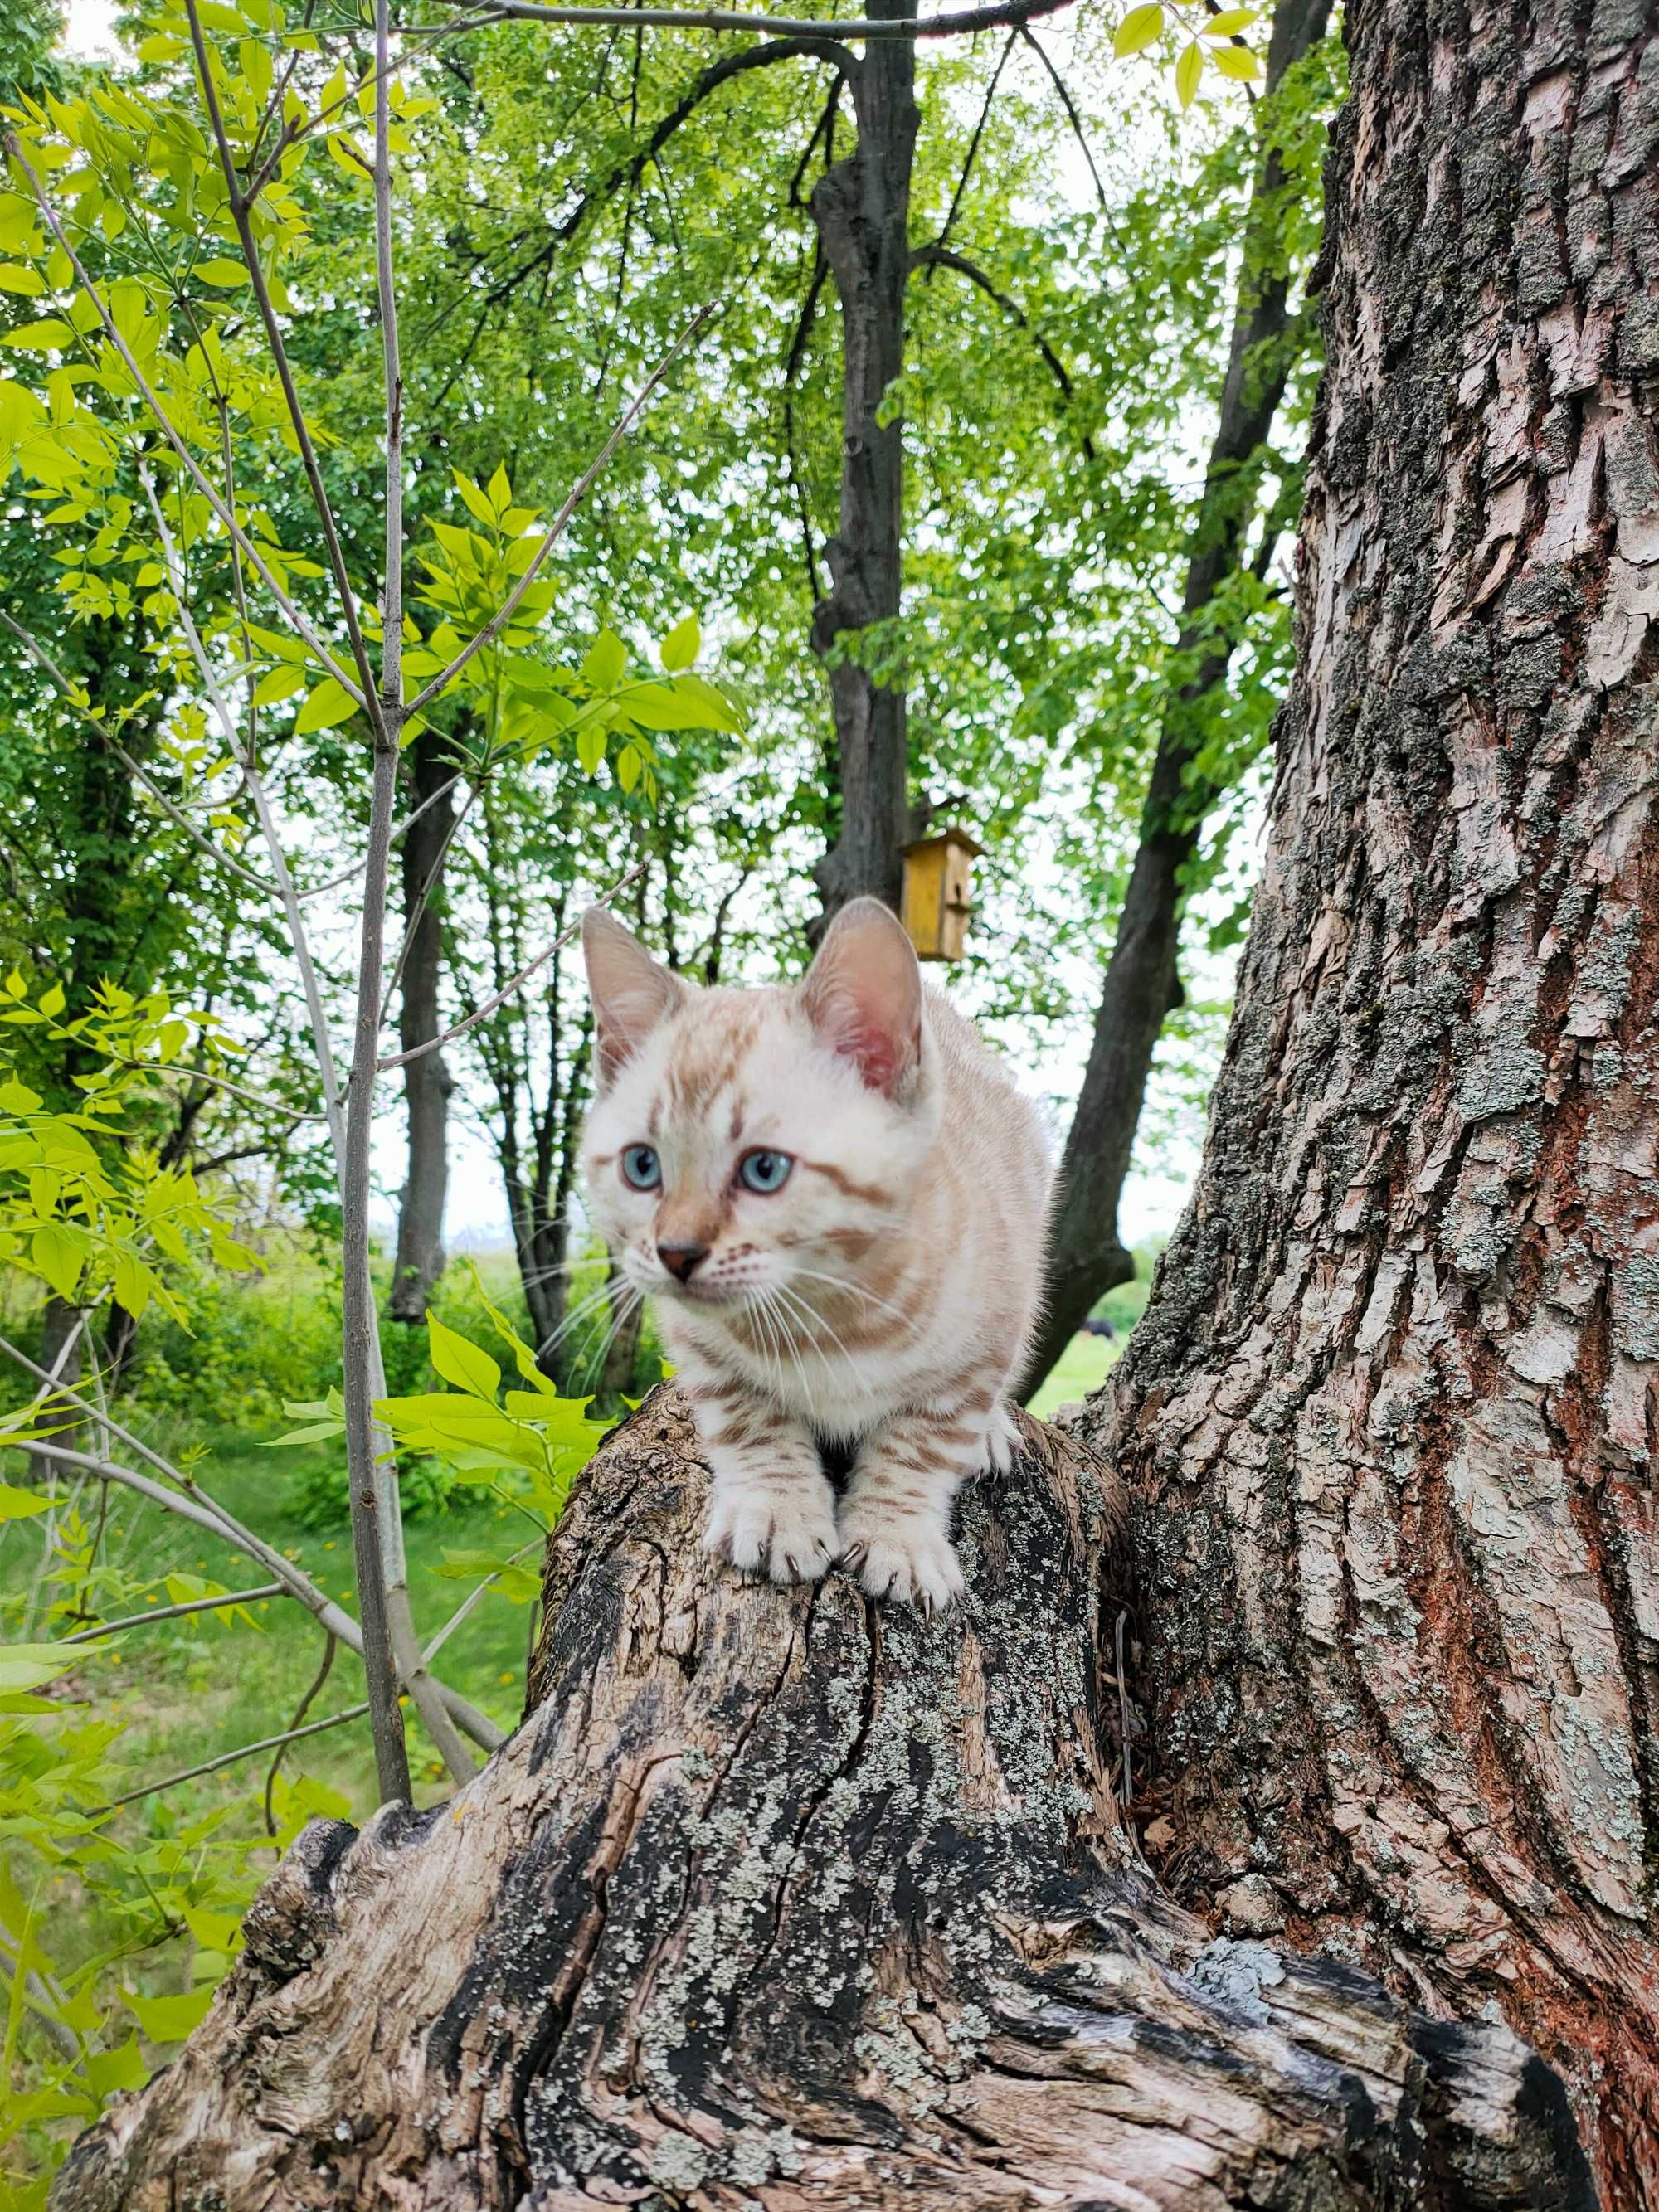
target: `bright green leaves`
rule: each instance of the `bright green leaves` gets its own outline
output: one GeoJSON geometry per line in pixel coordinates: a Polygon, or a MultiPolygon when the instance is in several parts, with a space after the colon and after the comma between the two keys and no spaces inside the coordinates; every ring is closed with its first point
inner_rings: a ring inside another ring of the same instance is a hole
{"type": "Polygon", "coordinates": [[[476,1397],[493,1401],[501,1377],[499,1363],[431,1314],[428,1317],[430,1361],[436,1374],[476,1397]]]}
{"type": "Polygon", "coordinates": [[[259,1267],[258,1257],[232,1237],[185,1171],[162,1167],[153,1154],[123,1132],[128,1111],[194,1035],[204,1068],[216,1068],[224,1049],[216,1018],[197,1013],[181,1018],[160,989],[139,999],[107,987],[90,1010],[65,1021],[62,987],[53,983],[32,1001],[23,976],[15,969],[0,983],[0,1023],[42,1029],[104,1064],[77,1079],[82,1103],[69,1111],[47,1112],[39,1094],[11,1075],[0,1084],[0,1262],[19,1268],[69,1304],[91,1305],[111,1295],[137,1318],[155,1301],[183,1326],[185,1311],[157,1263],[161,1255],[185,1260],[193,1243],[205,1244],[216,1264],[236,1270],[259,1267]]]}
{"type": "Polygon", "coordinates": [[[1133,7],[1119,24],[1114,34],[1113,42],[1114,52],[1121,58],[1145,50],[1160,36],[1164,28],[1164,9],[1160,3],[1133,7]]]}
{"type": "Polygon", "coordinates": [[[1169,27],[1191,33],[1177,54],[1174,72],[1175,90],[1181,108],[1188,108],[1196,96],[1207,60],[1223,75],[1240,82],[1255,81],[1261,74],[1258,58],[1249,48],[1231,42],[1256,21],[1259,10],[1247,7],[1230,7],[1206,18],[1190,0],[1151,0],[1151,4],[1136,4],[1120,20],[1113,36],[1113,51],[1121,58],[1142,53],[1158,43],[1169,27]]]}

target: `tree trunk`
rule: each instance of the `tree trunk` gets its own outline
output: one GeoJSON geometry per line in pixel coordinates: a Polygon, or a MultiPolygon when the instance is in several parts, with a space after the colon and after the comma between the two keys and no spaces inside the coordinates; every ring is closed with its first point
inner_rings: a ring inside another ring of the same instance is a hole
{"type": "Polygon", "coordinates": [[[366,1831],[313,1822],[249,1913],[246,1951],[182,2056],[80,2142],[55,2186],[58,2212],[535,2207],[866,2208],[997,2206],[1583,2208],[1592,2201],[1559,2082],[1502,2027],[1432,2026],[1347,1968],[1223,1942],[1158,1897],[1119,1821],[1103,1743],[1121,1707],[1109,1669],[1118,1491],[1102,1463],[1032,1424],[1017,1473],[965,1501],[966,1604],[934,1623],[866,1603],[846,1577],[786,1591],[739,1583],[696,1545],[708,1490],[683,1407],[659,1390],[586,1470],[550,1549],[527,1724],[449,1809],[386,1808],[366,1831]]]}
{"type": "MultiPolygon", "coordinates": [[[[902,513],[902,424],[877,420],[882,401],[902,369],[910,182],[919,115],[915,101],[915,42],[907,36],[871,40],[850,80],[857,127],[856,149],[824,173],[810,200],[820,243],[840,296],[843,337],[843,439],[839,532],[824,547],[832,587],[813,612],[812,644],[820,656],[872,623],[896,620],[900,611],[902,513]]],[[[908,803],[906,702],[902,686],[881,684],[850,659],[831,668],[830,680],[838,765],[839,834],[814,872],[824,902],[818,929],[855,896],[875,895],[896,910],[901,903],[908,803]]],[[[916,0],[872,0],[872,14],[884,20],[914,20],[916,0]]]]}
{"type": "MultiPolygon", "coordinates": [[[[447,739],[428,726],[418,732],[408,750],[415,805],[425,806],[404,834],[401,849],[403,907],[408,945],[401,982],[400,1048],[409,1052],[441,1033],[440,1000],[443,962],[442,884],[444,859],[454,815],[452,796],[434,797],[455,775],[447,739]]],[[[448,1175],[448,1104],[455,1083],[440,1051],[406,1063],[404,1073],[408,1130],[407,1173],[400,1206],[396,1258],[388,1308],[393,1319],[410,1324],[424,1321],[431,1290],[444,1267],[443,1224],[448,1175]]]]}
{"type": "Polygon", "coordinates": [[[1659,1549],[1653,1496],[1658,1413],[1659,858],[1652,615],[1658,611],[1659,15],[1643,0],[1422,7],[1421,0],[1359,0],[1347,12],[1354,88],[1334,143],[1325,261],[1326,381],[1314,432],[1299,577],[1299,672],[1282,725],[1271,838],[1201,1179],[1105,1407],[1087,1417],[1133,1485],[1164,1875],[1179,1898],[1216,1899],[1233,1934],[1271,1932],[1368,1966],[1437,2014],[1505,2019],[1567,2075],[1609,2207],[1659,2203],[1659,1972],[1652,1876],[1659,1846],[1659,1549]]]}
{"type": "MultiPolygon", "coordinates": [[[[1066,1200],[1056,1220],[1050,1261],[1048,1306],[1020,1389],[1026,1397],[1036,1390],[1102,1294],[1133,1277],[1133,1261],[1118,1234],[1119,1208],[1156,1047],[1167,1015],[1182,1002],[1176,962],[1183,884],[1215,793],[1191,779],[1228,668],[1233,643],[1205,623],[1218,590],[1237,568],[1255,510],[1255,485],[1247,466],[1268,438],[1300,347],[1290,316],[1291,275],[1277,246],[1285,182],[1279,152],[1270,146],[1259,164],[1247,218],[1229,361],[1200,505],[1190,535],[1177,656],[1203,656],[1166,706],[1139,830],[1138,844],[1095,1018],[1090,1056],[1064,1152],[1061,1173],[1066,1200]]],[[[1325,35],[1331,0],[1279,0],[1273,18],[1265,82],[1269,100],[1289,70],[1325,35]]]]}

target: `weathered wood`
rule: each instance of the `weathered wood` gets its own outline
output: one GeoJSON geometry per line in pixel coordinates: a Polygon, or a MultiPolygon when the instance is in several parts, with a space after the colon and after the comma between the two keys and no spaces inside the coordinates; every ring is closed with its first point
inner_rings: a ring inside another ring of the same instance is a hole
{"type": "Polygon", "coordinates": [[[1109,1744],[1121,1705],[1111,1672],[1120,1492],[1097,1459],[1033,1423],[1017,1469],[963,1501],[964,1606],[933,1623],[867,1604],[845,1577],[790,1591],[740,1583],[696,1547],[708,1486],[682,1406],[662,1390],[605,1448],[578,1487],[546,1563],[548,1617],[523,1729],[451,1806],[309,1827],[250,1913],[247,1951],[180,2058],[81,2142],[56,2186],[58,2212],[288,2212],[288,2208],[706,2207],[1584,2207],[1593,2202],[1559,2081],[1500,2027],[1429,2024],[1348,1968],[1224,1941],[1160,1898],[1117,1820],[1109,1744]]]}
{"type": "Polygon", "coordinates": [[[1653,1487],[1659,1418],[1659,739],[1653,621],[1659,590],[1659,12],[1646,0],[1482,4],[1357,0],[1346,12],[1354,92],[1338,126],[1328,185],[1326,381],[1311,442],[1299,590],[1298,674],[1281,729],[1271,841],[1200,1186],[1121,1369],[1115,1402],[1088,1424],[1133,1486],[1167,1879],[1180,1897],[1219,1904],[1230,1929],[1346,1954],[1438,2012],[1504,2017],[1567,2072],[1609,2204],[1659,2203],[1659,1533],[1653,1487]]]}

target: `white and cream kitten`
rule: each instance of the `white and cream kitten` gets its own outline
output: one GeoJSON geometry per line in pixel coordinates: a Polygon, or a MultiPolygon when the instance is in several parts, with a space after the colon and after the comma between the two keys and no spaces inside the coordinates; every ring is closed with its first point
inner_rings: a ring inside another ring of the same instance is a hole
{"type": "Polygon", "coordinates": [[[803,984],[762,990],[700,989],[661,966],[602,908],[586,915],[583,939],[596,1019],[598,1090],[582,1146],[590,1212],[630,1283],[656,1297],[661,1335],[688,1395],[714,1480],[705,1545],[741,1570],[763,1569],[778,1583],[814,1579],[842,1556],[872,1596],[896,1596],[931,1611],[960,1592],[963,1578],[949,1534],[952,1498],[965,1477],[1006,1462],[1014,1436],[1007,1403],[1039,1306],[1052,1170],[1044,1124],[966,1021],[923,982],[908,938],[886,907],[861,898],[836,916],[803,984]],[[853,1448],[840,1513],[816,1440],[853,1448]]]}

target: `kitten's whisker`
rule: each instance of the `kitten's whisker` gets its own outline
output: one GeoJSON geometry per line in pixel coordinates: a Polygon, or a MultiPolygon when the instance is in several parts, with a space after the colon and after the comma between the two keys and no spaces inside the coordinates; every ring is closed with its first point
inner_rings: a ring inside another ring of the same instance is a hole
{"type": "Polygon", "coordinates": [[[782,1340],[795,1366],[810,1417],[817,1421],[816,1406],[800,1355],[795,1343],[787,1310],[781,1305],[777,1294],[780,1286],[767,1286],[761,1292],[769,1310],[776,1316],[782,1340]]]}
{"type": "Polygon", "coordinates": [[[601,1305],[610,1303],[612,1285],[609,1282],[588,1295],[568,1310],[561,1322],[538,1347],[538,1357],[555,1347],[571,1329],[585,1321],[593,1319],[601,1305]]]}
{"type": "Polygon", "coordinates": [[[914,1316],[850,1279],[804,1267],[795,1267],[792,1273],[799,1279],[820,1281],[854,1295],[874,1305],[896,1319],[908,1324],[913,1321],[914,1316]]]}
{"type": "Polygon", "coordinates": [[[775,1285],[776,1295],[788,1304],[812,1332],[815,1346],[820,1340],[821,1332],[825,1333],[838,1352],[851,1365],[852,1355],[826,1318],[787,1285],[775,1285]]]}

